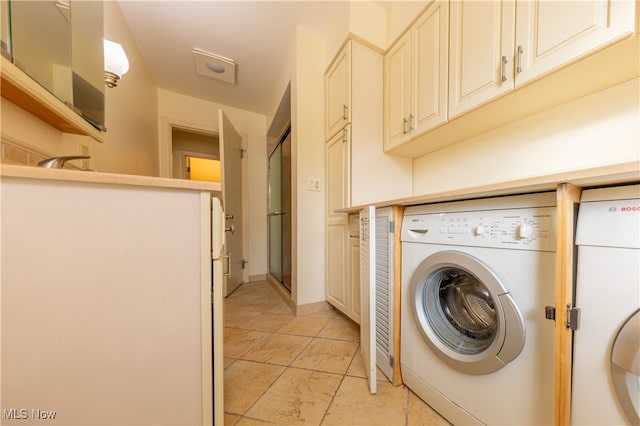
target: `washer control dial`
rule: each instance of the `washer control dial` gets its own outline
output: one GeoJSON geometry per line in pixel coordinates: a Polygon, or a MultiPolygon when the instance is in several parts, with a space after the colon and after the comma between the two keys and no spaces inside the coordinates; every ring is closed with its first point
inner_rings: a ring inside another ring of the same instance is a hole
{"type": "Polygon", "coordinates": [[[526,222],[521,222],[523,223],[520,223],[517,229],[517,238],[522,239],[524,239],[532,237],[534,233],[534,228],[531,224],[526,222]]]}
{"type": "Polygon", "coordinates": [[[478,225],[473,231],[473,234],[477,236],[483,235],[485,233],[486,229],[482,225],[478,225]]]}

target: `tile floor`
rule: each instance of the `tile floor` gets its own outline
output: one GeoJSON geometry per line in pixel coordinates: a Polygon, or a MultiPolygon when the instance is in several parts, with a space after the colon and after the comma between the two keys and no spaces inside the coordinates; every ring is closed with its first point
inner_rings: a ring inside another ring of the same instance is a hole
{"type": "Polygon", "coordinates": [[[394,387],[380,372],[376,395],[369,395],[359,344],[359,327],[335,310],[296,317],[266,281],[244,284],[225,300],[224,354],[225,358],[225,425],[301,424],[310,425],[448,425],[448,423],[404,386],[394,387]]]}

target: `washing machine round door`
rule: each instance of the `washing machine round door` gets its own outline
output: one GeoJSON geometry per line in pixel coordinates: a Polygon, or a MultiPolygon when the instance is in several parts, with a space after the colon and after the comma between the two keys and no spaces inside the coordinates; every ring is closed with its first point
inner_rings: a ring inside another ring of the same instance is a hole
{"type": "Polygon", "coordinates": [[[487,374],[498,370],[517,357],[523,349],[525,340],[525,329],[522,316],[508,291],[498,278],[483,262],[468,254],[456,251],[440,251],[426,258],[419,265],[411,278],[409,298],[416,325],[428,345],[446,363],[459,371],[470,374],[487,374]]]}
{"type": "Polygon", "coordinates": [[[631,424],[640,424],[640,310],[638,310],[626,321],[617,334],[612,348],[611,359],[611,372],[615,393],[624,412],[631,424]]]}

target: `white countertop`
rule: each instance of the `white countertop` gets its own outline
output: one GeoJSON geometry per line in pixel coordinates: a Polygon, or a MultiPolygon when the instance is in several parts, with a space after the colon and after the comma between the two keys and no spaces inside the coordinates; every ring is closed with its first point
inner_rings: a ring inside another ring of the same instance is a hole
{"type": "Polygon", "coordinates": [[[60,181],[125,185],[164,188],[219,192],[222,189],[220,183],[185,180],[145,176],[72,170],[64,169],[49,169],[36,167],[1,164],[0,167],[0,177],[11,177],[60,181]]]}

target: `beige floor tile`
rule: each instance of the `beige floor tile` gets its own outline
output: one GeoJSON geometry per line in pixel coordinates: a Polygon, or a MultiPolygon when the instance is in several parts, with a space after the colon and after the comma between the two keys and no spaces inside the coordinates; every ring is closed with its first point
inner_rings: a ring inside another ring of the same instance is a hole
{"type": "Polygon", "coordinates": [[[287,366],[291,364],[294,360],[311,341],[312,337],[281,334],[274,333],[259,343],[241,357],[243,359],[258,362],[262,362],[287,366]]]}
{"type": "Polygon", "coordinates": [[[270,333],[226,327],[224,331],[224,357],[239,358],[265,338],[270,335],[270,333]]]}
{"type": "Polygon", "coordinates": [[[334,339],[359,342],[360,340],[360,329],[357,324],[350,320],[338,316],[331,319],[322,330],[318,333],[318,337],[322,337],[334,339]]]}
{"type": "Polygon", "coordinates": [[[307,336],[316,336],[325,326],[330,319],[305,316],[298,316],[282,327],[278,329],[278,333],[291,334],[307,336]]]}
{"type": "Polygon", "coordinates": [[[319,338],[315,338],[302,352],[290,366],[296,367],[327,372],[341,374],[345,373],[358,347],[358,343],[319,338]]]}
{"type": "Polygon", "coordinates": [[[407,422],[409,426],[415,426],[419,425],[428,426],[450,426],[450,423],[442,417],[434,410],[411,391],[409,389],[408,413],[407,422]]]}
{"type": "Polygon", "coordinates": [[[284,367],[269,364],[250,362],[251,361],[238,360],[225,370],[224,379],[224,407],[226,413],[243,415],[253,404],[272,384],[284,370],[284,367]]]}
{"type": "Polygon", "coordinates": [[[346,373],[349,376],[359,377],[362,378],[366,378],[366,374],[363,359],[360,351],[360,347],[358,347],[352,361],[351,362],[346,373]]]}
{"type": "Polygon", "coordinates": [[[241,416],[227,413],[225,413],[224,416],[224,425],[227,426],[232,426],[236,424],[241,418],[241,416]]]}
{"type": "Polygon", "coordinates": [[[293,311],[291,309],[286,303],[283,302],[270,309],[266,313],[277,314],[293,315],[295,316],[293,311]]]}
{"type": "Polygon", "coordinates": [[[236,426],[254,426],[269,425],[273,425],[273,423],[256,419],[246,417],[242,417],[235,425],[236,426]]]}
{"type": "Polygon", "coordinates": [[[224,357],[223,363],[223,367],[226,368],[230,365],[234,363],[237,359],[235,358],[224,357]]]}
{"type": "Polygon", "coordinates": [[[403,386],[395,387],[389,383],[377,383],[377,395],[371,395],[368,391],[366,379],[346,376],[343,381],[323,421],[322,425],[404,425],[406,421],[407,389],[403,386]]]}
{"type": "Polygon", "coordinates": [[[332,308],[324,310],[310,313],[303,315],[304,316],[331,319],[339,315],[341,315],[338,311],[333,308],[332,308]]]}
{"type": "Polygon", "coordinates": [[[264,300],[267,298],[262,297],[260,298],[237,298],[232,300],[225,304],[225,312],[237,310],[251,311],[256,312],[263,313],[275,308],[283,302],[279,299],[264,300]]]}
{"type": "Polygon", "coordinates": [[[288,368],[259,400],[247,411],[247,416],[281,424],[297,424],[319,425],[332,399],[341,380],[341,376],[321,372],[288,368]]]}
{"type": "Polygon", "coordinates": [[[286,315],[280,314],[264,313],[238,326],[240,328],[269,332],[273,332],[284,326],[295,318],[292,314],[286,315]]]}
{"type": "Polygon", "coordinates": [[[225,309],[223,322],[225,327],[236,327],[241,326],[261,315],[262,315],[262,312],[258,311],[242,309],[225,309]]]}

